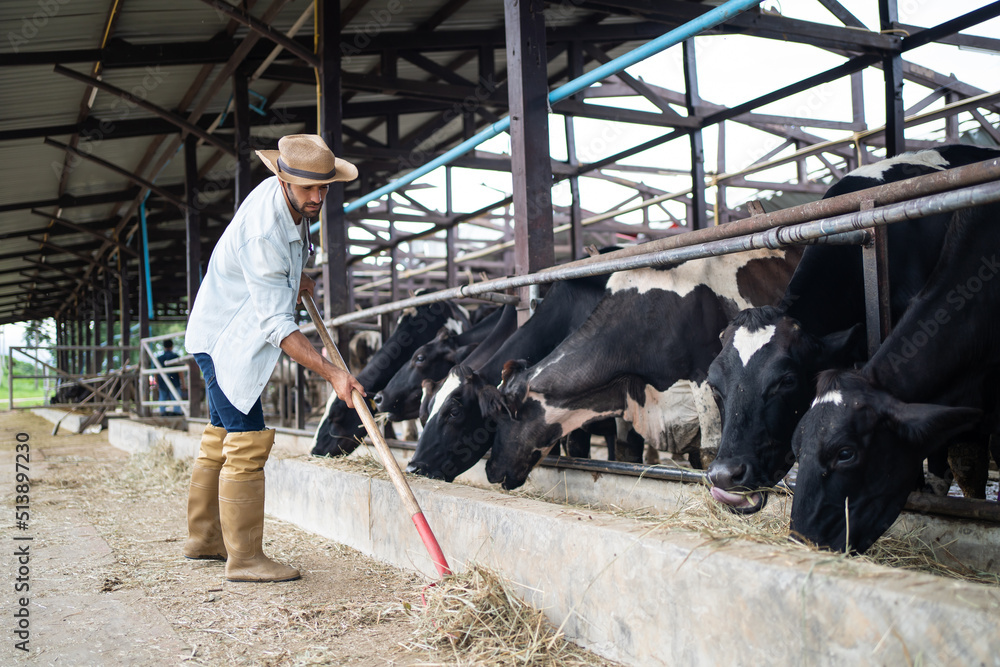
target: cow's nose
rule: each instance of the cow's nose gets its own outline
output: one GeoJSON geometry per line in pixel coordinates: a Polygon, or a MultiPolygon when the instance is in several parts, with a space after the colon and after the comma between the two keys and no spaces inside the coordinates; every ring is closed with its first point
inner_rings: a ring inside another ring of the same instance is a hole
{"type": "Polygon", "coordinates": [[[708,470],[708,479],[715,486],[721,489],[728,490],[732,489],[743,480],[746,469],[746,464],[727,460],[721,460],[717,458],[713,461],[708,470]]]}
{"type": "Polygon", "coordinates": [[[382,392],[375,393],[374,399],[372,399],[376,407],[380,408],[383,400],[383,396],[382,392]]]}

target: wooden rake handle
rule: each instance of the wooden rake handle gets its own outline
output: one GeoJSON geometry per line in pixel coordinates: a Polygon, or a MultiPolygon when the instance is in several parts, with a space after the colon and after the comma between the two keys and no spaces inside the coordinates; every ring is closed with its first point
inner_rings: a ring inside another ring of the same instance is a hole
{"type": "MultiPolygon", "coordinates": [[[[442,551],[423,514],[421,509],[374,419],[368,407],[366,399],[354,388],[351,395],[354,407],[375,447],[391,480],[411,517],[440,575],[445,576],[451,573],[442,551]]],[[[342,370],[349,372],[345,362],[330,333],[320,315],[314,299],[308,292],[302,291],[300,296],[333,363],[342,370]]]]}

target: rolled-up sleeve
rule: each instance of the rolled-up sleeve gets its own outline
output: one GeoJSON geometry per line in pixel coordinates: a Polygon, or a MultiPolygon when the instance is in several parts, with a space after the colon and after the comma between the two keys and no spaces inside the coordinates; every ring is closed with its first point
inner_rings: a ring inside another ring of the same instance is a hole
{"type": "Polygon", "coordinates": [[[282,340],[299,328],[293,317],[301,271],[291,269],[286,253],[265,237],[252,237],[239,250],[239,260],[263,337],[272,346],[279,348],[282,340]]]}

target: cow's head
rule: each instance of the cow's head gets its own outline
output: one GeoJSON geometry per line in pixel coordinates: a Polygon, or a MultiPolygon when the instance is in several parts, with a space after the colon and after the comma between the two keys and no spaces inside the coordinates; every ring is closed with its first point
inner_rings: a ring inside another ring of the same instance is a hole
{"type": "Polygon", "coordinates": [[[860,352],[863,335],[860,326],[824,337],[814,336],[803,330],[797,321],[773,307],[768,306],[740,312],[721,334],[723,349],[709,367],[708,380],[718,405],[722,422],[722,433],[718,455],[707,470],[714,498],[740,513],[751,513],[762,509],[767,499],[767,489],[781,480],[794,464],[791,442],[795,427],[814,396],[814,377],[819,370],[849,364],[860,352]]]}
{"type": "Polygon", "coordinates": [[[340,456],[349,454],[354,451],[364,437],[365,431],[357,412],[347,407],[346,403],[338,398],[335,392],[331,391],[326,406],[325,412],[315,435],[311,454],[315,456],[340,456]]]}
{"type": "Polygon", "coordinates": [[[496,420],[504,409],[499,391],[466,366],[458,365],[450,371],[435,394],[426,398],[421,407],[421,416],[427,418],[413,457],[405,471],[450,482],[474,465],[491,448],[496,430],[496,420]]]}
{"type": "Polygon", "coordinates": [[[822,547],[843,551],[864,552],[889,528],[921,478],[922,462],[927,455],[956,435],[975,426],[982,413],[978,410],[926,404],[908,404],[875,387],[857,372],[826,372],[821,376],[815,401],[801,421],[795,434],[794,445],[799,464],[791,515],[791,528],[794,533],[822,547]]]}
{"type": "MultiPolygon", "coordinates": [[[[392,377],[412,356],[417,347],[432,340],[442,326],[460,334],[469,324],[463,309],[448,300],[404,309],[397,321],[395,330],[356,377],[371,395],[383,389],[392,377]]],[[[351,453],[358,445],[366,434],[360,418],[355,411],[348,408],[344,402],[331,393],[324,416],[316,432],[312,454],[318,456],[335,456],[351,453]]],[[[423,290],[417,290],[417,295],[423,294],[423,290]]]]}
{"type": "Polygon", "coordinates": [[[379,411],[388,413],[390,421],[398,421],[417,418],[419,413],[423,380],[441,380],[455,364],[457,354],[460,349],[457,335],[448,328],[442,328],[433,340],[417,348],[406,365],[399,369],[382,391],[378,392],[372,400],[379,411]]]}
{"type": "Polygon", "coordinates": [[[529,396],[529,379],[530,371],[524,361],[507,361],[503,369],[500,390],[504,403],[505,413],[497,419],[497,433],[491,454],[486,466],[487,479],[492,483],[498,483],[505,489],[514,489],[523,485],[532,469],[552,448],[564,432],[560,424],[546,423],[544,406],[537,398],[529,396]]]}

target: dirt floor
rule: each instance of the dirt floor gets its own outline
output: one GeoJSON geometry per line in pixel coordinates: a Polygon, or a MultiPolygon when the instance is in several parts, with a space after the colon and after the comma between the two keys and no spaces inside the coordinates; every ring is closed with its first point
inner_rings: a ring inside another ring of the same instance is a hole
{"type": "MultiPolygon", "coordinates": [[[[105,435],[52,434],[53,424],[28,412],[0,412],[0,450],[5,518],[0,524],[5,577],[0,664],[79,665],[356,665],[360,666],[462,664],[454,655],[413,647],[424,580],[283,522],[268,519],[265,524],[265,552],[305,573],[300,581],[275,584],[225,583],[222,562],[185,560],[180,551],[186,534],[185,511],[190,462],[176,463],[163,452],[131,457],[109,445],[105,435]],[[24,528],[17,527],[15,511],[21,511],[15,458],[19,435],[29,451],[29,517],[24,528]],[[27,654],[15,647],[25,636],[17,637],[10,623],[23,597],[30,597],[27,654]],[[25,545],[29,552],[27,582],[13,549],[25,545]],[[31,588],[26,592],[14,593],[19,578],[31,588]]],[[[594,656],[594,665],[610,664],[594,656]]]]}

